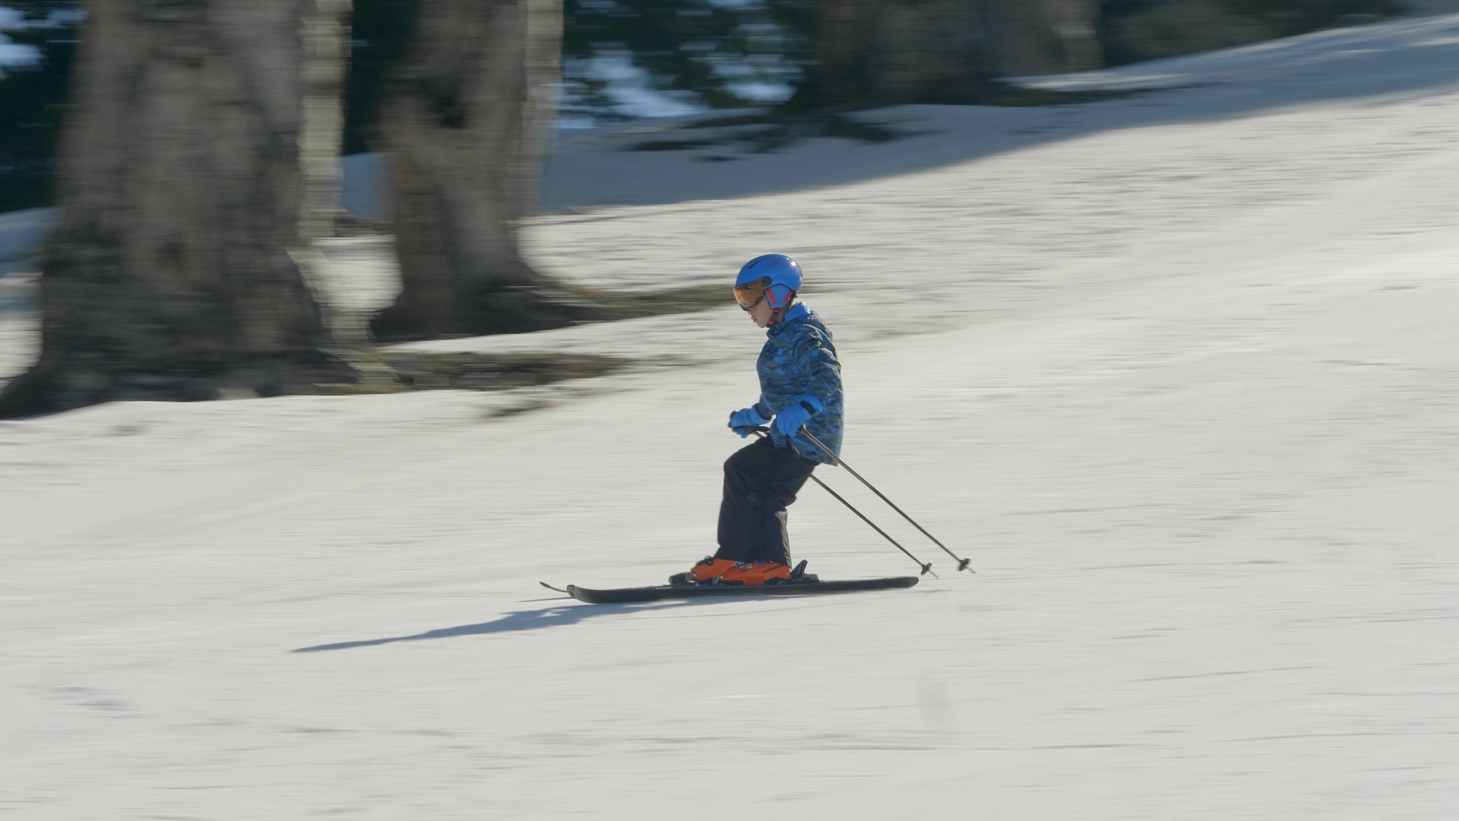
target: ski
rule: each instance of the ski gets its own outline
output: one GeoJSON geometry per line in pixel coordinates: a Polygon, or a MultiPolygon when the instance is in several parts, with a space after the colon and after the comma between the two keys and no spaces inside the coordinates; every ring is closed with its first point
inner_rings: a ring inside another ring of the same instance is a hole
{"type": "Polygon", "coordinates": [[[918,583],[920,578],[909,576],[850,580],[813,580],[777,583],[754,586],[719,584],[678,584],[628,588],[594,589],[569,584],[563,589],[540,581],[543,587],[571,596],[576,600],[591,604],[638,603],[678,599],[713,598],[753,598],[831,594],[909,588],[918,583]]]}

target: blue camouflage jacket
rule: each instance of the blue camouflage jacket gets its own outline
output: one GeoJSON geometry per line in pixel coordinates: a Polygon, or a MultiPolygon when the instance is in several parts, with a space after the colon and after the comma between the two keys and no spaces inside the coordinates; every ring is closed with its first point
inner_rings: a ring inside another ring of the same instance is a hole
{"type": "MultiPolygon", "coordinates": [[[[804,427],[839,457],[842,442],[843,396],[839,363],[830,332],[817,316],[802,304],[796,303],[778,322],[767,329],[767,340],[757,360],[757,370],[762,393],[756,407],[767,419],[806,395],[812,396],[822,404],[822,410],[811,417],[804,427]]],[[[802,435],[796,435],[792,441],[772,429],[771,438],[776,448],[791,445],[798,454],[817,462],[830,463],[834,461],[802,435]]]]}

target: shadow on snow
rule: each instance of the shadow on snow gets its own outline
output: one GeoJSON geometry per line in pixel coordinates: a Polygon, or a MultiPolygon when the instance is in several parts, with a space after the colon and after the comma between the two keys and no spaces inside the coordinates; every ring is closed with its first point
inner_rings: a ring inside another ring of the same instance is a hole
{"type": "Polygon", "coordinates": [[[613,604],[591,605],[574,602],[536,609],[511,611],[496,619],[486,622],[435,629],[418,634],[322,644],[297,648],[289,652],[303,653],[364,648],[400,642],[419,641],[507,633],[543,629],[576,624],[595,617],[677,609],[687,607],[728,603],[724,598],[650,604],[613,604]]]}
{"type": "MultiPolygon", "coordinates": [[[[1073,104],[1024,107],[951,106],[967,113],[956,121],[959,139],[936,136],[898,150],[861,152],[849,163],[796,162],[772,174],[745,173],[736,162],[699,163],[692,184],[642,188],[638,164],[604,165],[601,154],[549,154],[543,179],[542,206],[547,213],[566,213],[575,208],[622,204],[659,205],[706,199],[724,199],[848,184],[953,165],[1042,145],[1117,130],[1234,120],[1269,111],[1364,99],[1379,111],[1384,104],[1419,97],[1441,106],[1459,85],[1459,14],[1443,17],[1411,18],[1383,24],[1329,30],[1222,51],[1133,64],[1101,72],[1117,79],[1068,89],[1075,92],[1124,91],[1133,95],[1073,104]],[[583,178],[594,174],[602,188],[583,195],[583,178]],[[1158,86],[1141,87],[1139,78],[1159,77],[1158,86]]],[[[905,123],[894,109],[865,111],[867,122],[921,137],[930,120],[915,116],[905,123]]],[[[625,146],[641,141],[636,132],[624,139],[625,146]]],[[[909,110],[950,108],[946,106],[910,106],[909,110]]],[[[798,146],[810,158],[817,149],[798,146]]],[[[695,131],[685,126],[679,135],[695,131]]]]}

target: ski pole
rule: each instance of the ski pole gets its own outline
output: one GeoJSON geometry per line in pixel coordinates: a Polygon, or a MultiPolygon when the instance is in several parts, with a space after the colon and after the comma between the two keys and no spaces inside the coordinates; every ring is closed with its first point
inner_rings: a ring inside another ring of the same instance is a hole
{"type": "MultiPolygon", "coordinates": [[[[915,556],[844,498],[818,478],[812,474],[810,478],[859,517],[863,521],[895,546],[921,567],[920,575],[925,575],[931,572],[932,564],[922,562],[915,556]]],[[[767,437],[766,429],[757,427],[752,430],[762,438],[767,437]]]]}
{"type": "Polygon", "coordinates": [[[970,567],[970,559],[959,557],[869,482],[836,455],[806,428],[802,428],[799,433],[803,435],[831,459],[833,463],[845,469],[897,512],[950,556],[958,562],[958,571],[967,570],[973,573],[977,572],[970,567]]]}

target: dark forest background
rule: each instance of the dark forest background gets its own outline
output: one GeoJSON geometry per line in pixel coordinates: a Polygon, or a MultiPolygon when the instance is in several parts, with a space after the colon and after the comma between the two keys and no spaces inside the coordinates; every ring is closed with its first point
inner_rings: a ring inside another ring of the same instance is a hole
{"type": "MultiPolygon", "coordinates": [[[[564,11],[562,116],[601,122],[636,116],[612,97],[613,80],[594,70],[596,60],[609,59],[641,69],[652,88],[692,107],[721,108],[766,103],[736,94],[737,84],[754,83],[786,89],[775,105],[794,106],[804,101],[805,68],[814,55],[815,0],[761,0],[757,2],[718,3],[707,0],[565,0],[564,11]]],[[[5,4],[23,15],[23,25],[2,32],[13,45],[33,47],[39,59],[0,70],[0,211],[51,205],[59,129],[66,112],[84,4],[73,0],[28,0],[5,4]]],[[[1112,66],[1294,34],[1398,12],[1396,0],[1107,0],[1100,4],[1098,34],[1105,64],[1112,66]]],[[[380,105],[385,76],[403,55],[419,0],[355,0],[345,103],[344,155],[373,150],[376,137],[372,130],[380,105]]]]}

